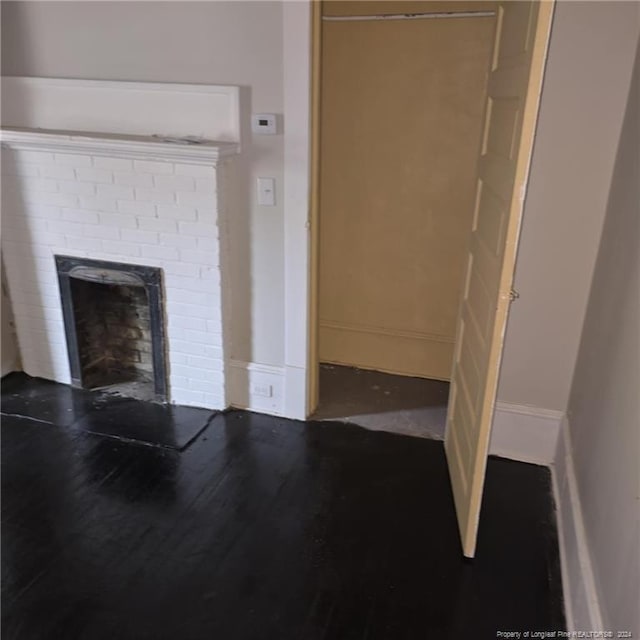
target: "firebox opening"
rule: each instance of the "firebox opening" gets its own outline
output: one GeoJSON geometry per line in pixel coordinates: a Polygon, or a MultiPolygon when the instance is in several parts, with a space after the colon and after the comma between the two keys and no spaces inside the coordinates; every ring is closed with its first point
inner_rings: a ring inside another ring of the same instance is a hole
{"type": "Polygon", "coordinates": [[[80,362],[82,386],[89,389],[107,388],[111,391],[141,399],[151,399],[155,398],[152,341],[148,295],[145,287],[87,281],[83,279],[71,278],[70,282],[79,358],[80,362]]]}

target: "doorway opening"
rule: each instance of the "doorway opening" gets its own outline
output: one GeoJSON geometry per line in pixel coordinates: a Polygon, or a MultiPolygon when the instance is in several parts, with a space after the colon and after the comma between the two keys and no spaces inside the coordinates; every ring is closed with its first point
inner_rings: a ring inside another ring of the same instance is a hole
{"type": "Polygon", "coordinates": [[[400,16],[397,2],[324,2],[320,14],[319,88],[318,323],[319,403],[315,418],[349,420],[369,428],[442,439],[444,435],[458,313],[463,286],[477,185],[477,165],[484,121],[488,74],[496,27],[495,2],[448,2],[446,14],[441,11],[442,3],[416,1],[400,16]]]}

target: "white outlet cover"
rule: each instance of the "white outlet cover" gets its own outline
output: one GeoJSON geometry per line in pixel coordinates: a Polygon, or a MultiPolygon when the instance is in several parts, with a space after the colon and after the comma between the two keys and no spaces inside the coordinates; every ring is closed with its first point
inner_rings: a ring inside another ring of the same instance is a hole
{"type": "Polygon", "coordinates": [[[260,396],[270,398],[273,396],[273,389],[272,385],[268,384],[264,384],[254,383],[252,386],[252,394],[256,396],[260,396]]]}

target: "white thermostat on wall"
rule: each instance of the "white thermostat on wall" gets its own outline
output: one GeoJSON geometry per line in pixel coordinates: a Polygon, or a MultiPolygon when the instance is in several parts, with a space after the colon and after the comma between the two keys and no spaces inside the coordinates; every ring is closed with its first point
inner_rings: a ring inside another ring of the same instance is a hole
{"type": "Polygon", "coordinates": [[[252,132],[257,134],[270,135],[274,135],[277,133],[276,128],[276,114],[252,114],[252,132]]]}

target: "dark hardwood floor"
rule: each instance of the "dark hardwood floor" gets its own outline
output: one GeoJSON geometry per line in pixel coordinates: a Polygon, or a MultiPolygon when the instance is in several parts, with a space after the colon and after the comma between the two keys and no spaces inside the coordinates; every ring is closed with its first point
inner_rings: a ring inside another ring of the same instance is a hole
{"type": "MultiPolygon", "coordinates": [[[[12,415],[2,418],[2,631],[3,640],[374,640],[399,640],[496,638],[497,630],[564,630],[556,529],[548,468],[490,458],[476,559],[466,562],[461,555],[442,443],[329,422],[297,422],[238,411],[216,415],[184,451],[123,441],[91,432],[85,424],[100,407],[89,407],[79,427],[57,418],[51,421],[22,418],[12,405],[12,415]]],[[[119,418],[135,428],[137,413],[133,407],[119,418]]],[[[69,388],[57,384],[63,397],[69,388]]],[[[51,416],[61,415],[52,405],[51,416]]]]}

